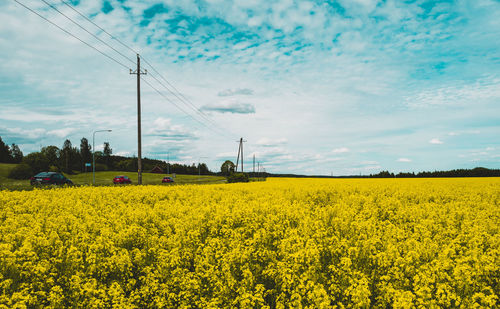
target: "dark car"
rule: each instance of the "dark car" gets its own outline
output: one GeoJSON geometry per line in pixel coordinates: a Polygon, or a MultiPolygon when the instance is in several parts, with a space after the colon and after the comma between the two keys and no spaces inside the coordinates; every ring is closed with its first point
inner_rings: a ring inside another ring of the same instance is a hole
{"type": "Polygon", "coordinates": [[[46,184],[63,185],[65,184],[69,185],[73,185],[73,182],[60,173],[56,172],[42,172],[30,178],[30,181],[31,185],[39,185],[46,184]]]}
{"type": "Polygon", "coordinates": [[[132,183],[131,179],[127,176],[123,176],[122,175],[114,177],[113,182],[115,184],[130,184],[132,183]]]}
{"type": "Polygon", "coordinates": [[[162,183],[173,183],[174,181],[172,177],[166,176],[162,179],[162,183]]]}

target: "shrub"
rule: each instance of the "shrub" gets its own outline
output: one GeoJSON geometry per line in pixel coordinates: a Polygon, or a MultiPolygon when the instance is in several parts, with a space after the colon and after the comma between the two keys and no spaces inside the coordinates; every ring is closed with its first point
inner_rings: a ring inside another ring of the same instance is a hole
{"type": "Polygon", "coordinates": [[[230,183],[245,182],[249,182],[249,179],[248,174],[242,173],[232,173],[231,175],[227,177],[227,182],[230,183]]]}
{"type": "Polygon", "coordinates": [[[27,164],[23,163],[21,164],[20,164],[15,167],[9,172],[8,177],[14,179],[28,179],[33,175],[33,171],[31,167],[27,164]]]}
{"type": "Polygon", "coordinates": [[[97,163],[96,163],[95,167],[95,171],[107,171],[108,169],[108,168],[105,164],[97,163]]]}

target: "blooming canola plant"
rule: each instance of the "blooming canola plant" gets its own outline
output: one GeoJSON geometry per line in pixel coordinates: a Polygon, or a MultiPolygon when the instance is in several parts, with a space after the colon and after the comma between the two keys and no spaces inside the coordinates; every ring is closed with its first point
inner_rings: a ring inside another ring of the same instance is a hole
{"type": "Polygon", "coordinates": [[[153,308],[212,308],[229,307],[252,308],[326,308],[495,307],[499,305],[500,273],[500,178],[438,179],[271,179],[267,181],[243,184],[119,187],[80,187],[25,191],[0,191],[0,307],[153,308]]]}

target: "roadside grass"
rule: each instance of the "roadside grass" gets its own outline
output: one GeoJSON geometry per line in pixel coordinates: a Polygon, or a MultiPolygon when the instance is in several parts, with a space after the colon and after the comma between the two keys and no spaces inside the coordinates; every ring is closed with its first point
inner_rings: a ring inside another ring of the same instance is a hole
{"type": "MultiPolygon", "coordinates": [[[[161,182],[164,176],[174,176],[171,174],[165,174],[143,173],[142,175],[143,185],[169,185],[192,184],[213,184],[226,182],[226,178],[222,176],[192,175],[176,175],[174,183],[163,183],[161,182]]],[[[17,180],[8,178],[9,171],[14,168],[17,164],[10,164],[0,163],[0,190],[33,190],[29,180],[17,180]]],[[[112,171],[95,172],[95,185],[100,186],[114,186],[112,181],[115,176],[121,175],[128,176],[132,181],[132,185],[138,184],[137,183],[138,174],[134,172],[112,171]]],[[[76,186],[88,185],[92,185],[92,172],[88,172],[86,173],[79,173],[71,175],[63,174],[73,182],[76,186]]]]}

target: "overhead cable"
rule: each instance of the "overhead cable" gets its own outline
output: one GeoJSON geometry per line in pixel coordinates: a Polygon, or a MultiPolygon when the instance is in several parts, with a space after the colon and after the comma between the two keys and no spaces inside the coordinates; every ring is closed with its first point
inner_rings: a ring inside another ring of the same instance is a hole
{"type": "Polygon", "coordinates": [[[208,129],[215,133],[220,135],[221,133],[214,130],[214,129],[203,122],[194,117],[188,112],[187,112],[176,103],[172,100],[166,96],[159,90],[150,83],[145,79],[142,76],[141,78],[142,80],[155,91],[161,96],[171,103],[184,113],[189,117],[204,126],[208,129]]]}
{"type": "Polygon", "coordinates": [[[92,36],[100,42],[104,44],[117,53],[123,57],[128,60],[133,64],[136,64],[133,60],[116,49],[101,39],[96,35],[87,30],[86,28],[82,26],[77,22],[62,12],[53,5],[49,3],[45,0],[40,0],[42,1],[47,5],[69,20],[83,30],[92,36]]]}
{"type": "Polygon", "coordinates": [[[17,0],[13,0],[17,3],[27,9],[41,18],[48,22],[62,31],[76,39],[82,43],[95,50],[104,56],[108,58],[123,67],[127,69],[131,69],[128,66],[117,60],[111,56],[100,50],[88,43],[78,37],[60,26],[48,19],[34,10],[17,0]]]}
{"type": "MultiPolygon", "coordinates": [[[[154,79],[164,88],[171,93],[185,105],[189,106],[192,109],[207,121],[214,125],[222,130],[213,120],[204,113],[186,97],[171,83],[145,58],[141,54],[141,59],[163,80],[174,90],[170,89],[152,75],[150,76],[154,79]]],[[[59,1],[64,4],[70,8],[82,17],[109,36],[110,38],[115,40],[123,46],[136,54],[140,53],[107,31],[102,27],[97,24],[92,20],[78,10],[71,4],[64,0],[59,1]]]]}

